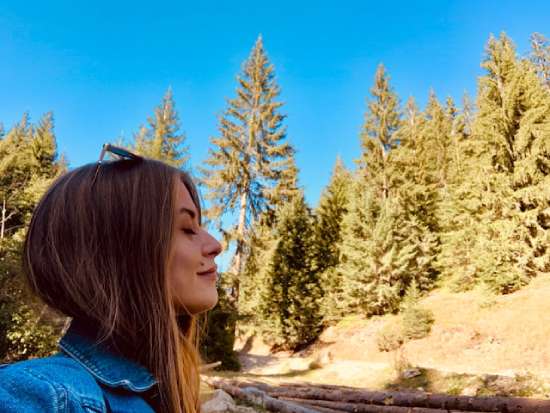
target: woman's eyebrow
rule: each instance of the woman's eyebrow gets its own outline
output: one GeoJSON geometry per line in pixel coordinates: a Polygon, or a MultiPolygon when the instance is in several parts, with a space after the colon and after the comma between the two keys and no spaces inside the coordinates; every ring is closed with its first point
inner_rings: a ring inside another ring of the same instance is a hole
{"type": "Polygon", "coordinates": [[[182,207],[181,209],[180,207],[179,213],[186,213],[191,216],[192,219],[195,219],[196,215],[195,211],[192,210],[186,207],[182,207]]]}

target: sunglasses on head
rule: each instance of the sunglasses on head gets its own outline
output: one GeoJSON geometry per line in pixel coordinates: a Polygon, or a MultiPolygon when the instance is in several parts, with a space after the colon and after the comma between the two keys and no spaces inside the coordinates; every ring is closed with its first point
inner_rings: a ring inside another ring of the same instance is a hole
{"type": "Polygon", "coordinates": [[[99,159],[97,165],[92,184],[93,185],[98,175],[98,173],[104,158],[107,153],[111,153],[118,157],[118,159],[139,160],[143,159],[142,157],[127,150],[123,148],[119,147],[107,143],[103,144],[99,159]]]}

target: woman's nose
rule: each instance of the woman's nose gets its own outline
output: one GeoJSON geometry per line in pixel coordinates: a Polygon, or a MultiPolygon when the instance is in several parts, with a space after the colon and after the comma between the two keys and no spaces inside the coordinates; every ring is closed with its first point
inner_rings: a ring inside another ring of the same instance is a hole
{"type": "Polygon", "coordinates": [[[204,243],[203,248],[203,255],[216,257],[218,255],[222,252],[222,247],[219,241],[216,240],[213,236],[208,233],[207,234],[207,241],[204,243]]]}

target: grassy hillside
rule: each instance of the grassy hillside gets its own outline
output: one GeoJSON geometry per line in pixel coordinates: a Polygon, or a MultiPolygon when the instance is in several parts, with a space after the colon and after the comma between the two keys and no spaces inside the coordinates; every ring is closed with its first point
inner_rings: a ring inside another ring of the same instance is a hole
{"type": "Polygon", "coordinates": [[[242,341],[238,344],[245,369],[243,373],[268,380],[295,380],[341,384],[374,388],[410,388],[428,391],[475,395],[492,394],[550,397],[550,319],[550,277],[539,277],[523,290],[504,296],[494,296],[482,289],[461,293],[452,293],[442,287],[421,300],[420,305],[432,311],[435,319],[431,332],[426,338],[406,342],[398,351],[380,352],[375,341],[379,331],[387,324],[396,322],[399,316],[391,315],[366,319],[351,314],[335,326],[326,329],[316,344],[297,354],[279,353],[270,355],[265,346],[255,340],[242,341]]]}

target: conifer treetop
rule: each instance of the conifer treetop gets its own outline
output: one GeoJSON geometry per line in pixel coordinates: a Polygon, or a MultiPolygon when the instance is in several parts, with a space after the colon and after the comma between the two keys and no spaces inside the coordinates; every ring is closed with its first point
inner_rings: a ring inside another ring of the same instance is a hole
{"type": "Polygon", "coordinates": [[[400,125],[399,100],[389,82],[390,78],[385,69],[384,65],[380,64],[376,71],[374,84],[370,91],[372,99],[368,101],[368,109],[365,118],[362,141],[364,148],[369,138],[378,141],[385,154],[396,145],[395,133],[400,125]]]}
{"type": "Polygon", "coordinates": [[[228,106],[219,120],[219,135],[210,139],[214,147],[209,150],[209,157],[205,162],[206,166],[201,169],[203,173],[203,182],[209,189],[206,197],[212,201],[208,214],[212,219],[219,219],[223,213],[237,208],[244,193],[247,200],[247,222],[251,222],[250,218],[257,218],[260,213],[281,198],[287,196],[297,188],[297,169],[294,157],[294,149],[286,140],[286,128],[283,123],[286,116],[279,111],[284,103],[278,100],[280,89],[275,79],[274,66],[270,62],[264,48],[262,36],[260,35],[242,67],[242,71],[237,77],[236,97],[227,100],[228,106]]]}
{"type": "Polygon", "coordinates": [[[160,104],[154,108],[153,115],[147,118],[147,125],[142,125],[139,130],[135,135],[135,150],[142,155],[153,159],[157,159],[179,168],[184,167],[190,158],[188,148],[185,144],[186,137],[184,133],[180,132],[180,124],[179,117],[177,113],[171,87],[169,87],[164,95],[160,104]]]}

